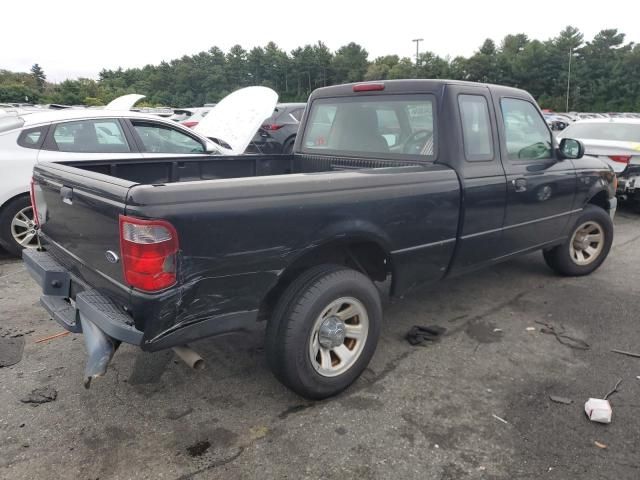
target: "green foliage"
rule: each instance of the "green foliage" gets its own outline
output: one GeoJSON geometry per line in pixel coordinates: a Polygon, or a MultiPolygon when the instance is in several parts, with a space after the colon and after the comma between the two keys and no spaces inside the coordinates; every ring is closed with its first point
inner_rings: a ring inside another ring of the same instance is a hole
{"type": "Polygon", "coordinates": [[[161,63],[132,69],[101,70],[98,80],[84,79],[66,80],[58,84],[48,83],[41,65],[34,64],[29,73],[17,73],[0,70],[0,102],[29,102],[102,105],[126,93],[146,94],[145,105],[187,107],[216,102],[234,90],[248,85],[265,85],[277,91],[281,101],[304,101],[313,89],[338,83],[405,78],[445,78],[511,85],[528,90],[545,109],[566,110],[567,84],[569,79],[569,109],[584,111],[640,111],[640,50],[640,46],[625,42],[625,35],[614,29],[601,30],[591,41],[585,41],[583,35],[577,28],[568,26],[555,37],[545,41],[530,39],[523,33],[508,35],[499,43],[487,38],[471,57],[443,58],[430,51],[421,52],[416,67],[415,58],[386,55],[369,62],[367,50],[353,41],[333,52],[322,42],[301,46],[287,53],[272,42],[248,51],[236,44],[226,53],[214,46],[207,51],[161,63]]]}
{"type": "Polygon", "coordinates": [[[39,91],[41,91],[44,89],[46,82],[46,76],[42,68],[36,63],[31,68],[31,74],[39,91]]]}

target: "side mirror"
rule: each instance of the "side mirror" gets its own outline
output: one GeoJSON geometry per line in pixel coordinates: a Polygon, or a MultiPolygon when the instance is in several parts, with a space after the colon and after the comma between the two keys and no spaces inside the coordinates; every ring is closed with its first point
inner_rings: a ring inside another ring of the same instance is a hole
{"type": "Polygon", "coordinates": [[[558,149],[559,157],[561,159],[578,159],[583,157],[585,149],[583,144],[578,140],[567,138],[563,138],[560,142],[558,149]]]}
{"type": "Polygon", "coordinates": [[[219,153],[219,149],[217,145],[213,141],[209,140],[207,140],[204,146],[205,148],[204,152],[210,154],[219,153]]]}

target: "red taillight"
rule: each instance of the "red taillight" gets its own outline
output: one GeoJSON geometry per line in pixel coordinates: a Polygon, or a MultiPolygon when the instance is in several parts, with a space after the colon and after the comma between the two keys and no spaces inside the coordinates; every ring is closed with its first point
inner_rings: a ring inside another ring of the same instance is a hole
{"type": "Polygon", "coordinates": [[[181,125],[188,127],[188,128],[192,128],[196,126],[200,122],[196,121],[186,121],[181,123],[183,124],[181,125]]]}
{"type": "Polygon", "coordinates": [[[31,179],[30,188],[30,197],[33,213],[34,220],[37,225],[40,226],[40,222],[38,216],[36,201],[35,194],[35,182],[34,178],[31,179]]]}
{"type": "Polygon", "coordinates": [[[261,127],[265,130],[269,131],[273,131],[278,130],[284,126],[283,124],[265,124],[261,127]]]}
{"type": "Polygon", "coordinates": [[[124,276],[127,283],[133,287],[146,291],[158,291],[176,284],[176,256],[178,249],[178,237],[175,228],[168,222],[161,220],[144,220],[132,217],[121,215],[119,219],[121,252],[124,276]]]}
{"type": "Polygon", "coordinates": [[[383,83],[365,83],[361,84],[357,84],[353,86],[353,92],[361,92],[376,91],[380,91],[384,90],[385,87],[383,83]]]}
{"type": "Polygon", "coordinates": [[[610,159],[616,162],[627,164],[628,164],[631,158],[631,156],[619,155],[612,155],[614,156],[609,156],[610,159]]]}

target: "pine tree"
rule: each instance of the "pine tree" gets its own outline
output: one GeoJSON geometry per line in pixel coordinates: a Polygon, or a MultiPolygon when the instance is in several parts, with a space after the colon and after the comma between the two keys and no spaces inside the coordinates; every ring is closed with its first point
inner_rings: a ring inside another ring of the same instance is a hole
{"type": "Polygon", "coordinates": [[[44,89],[46,82],[46,76],[43,69],[36,62],[31,68],[31,74],[33,77],[39,90],[41,91],[44,89]]]}

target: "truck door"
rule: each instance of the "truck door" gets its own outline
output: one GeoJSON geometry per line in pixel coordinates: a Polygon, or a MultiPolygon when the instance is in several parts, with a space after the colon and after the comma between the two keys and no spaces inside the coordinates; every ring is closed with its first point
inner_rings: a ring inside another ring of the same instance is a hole
{"type": "Polygon", "coordinates": [[[502,254],[501,245],[506,198],[506,186],[505,173],[501,164],[496,121],[491,97],[488,88],[480,86],[476,87],[453,85],[449,89],[447,112],[452,112],[453,121],[448,122],[449,128],[443,134],[452,136],[447,143],[452,146],[451,161],[455,161],[463,190],[463,202],[462,219],[455,258],[449,274],[457,274],[487,265],[502,254]]]}
{"type": "Polygon", "coordinates": [[[507,193],[506,210],[502,242],[504,255],[508,255],[543,245],[560,238],[564,235],[571,214],[576,185],[576,175],[572,162],[557,159],[552,135],[538,108],[531,98],[513,98],[508,91],[503,95],[496,89],[493,97],[500,132],[501,156],[507,180],[507,193]]]}

